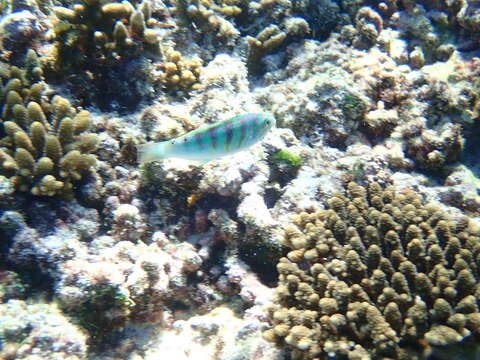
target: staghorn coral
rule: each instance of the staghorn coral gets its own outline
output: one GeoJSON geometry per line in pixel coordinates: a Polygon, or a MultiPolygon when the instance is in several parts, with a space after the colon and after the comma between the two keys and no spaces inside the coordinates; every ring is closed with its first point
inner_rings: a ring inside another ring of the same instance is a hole
{"type": "Polygon", "coordinates": [[[266,339],[291,349],[294,359],[309,359],[325,356],[342,356],[350,359],[373,358],[412,359],[415,355],[409,350],[426,351],[432,346],[454,345],[465,339],[478,337],[480,333],[480,313],[478,307],[480,293],[478,260],[480,255],[479,231],[466,216],[454,221],[433,204],[425,205],[413,191],[397,194],[392,187],[382,188],[375,182],[366,189],[354,183],[349,183],[345,194],[337,194],[328,201],[329,209],[295,215],[293,221],[295,225],[285,228],[285,242],[292,250],[278,262],[279,282],[273,304],[268,309],[272,327],[264,333],[266,339]]]}
{"type": "Polygon", "coordinates": [[[274,53],[294,40],[302,38],[311,32],[310,26],[304,18],[300,17],[290,17],[284,20],[281,25],[270,24],[261,30],[255,37],[251,36],[247,36],[246,38],[248,45],[248,53],[247,64],[250,74],[255,75],[260,73],[268,62],[261,59],[268,55],[274,53]]]}
{"type": "Polygon", "coordinates": [[[359,36],[354,40],[353,45],[358,48],[369,48],[375,44],[378,37],[383,28],[383,22],[382,18],[379,14],[369,7],[362,7],[357,13],[355,18],[356,28],[359,36]]]}
{"type": "Polygon", "coordinates": [[[277,48],[285,41],[287,34],[278,27],[277,25],[271,24],[260,32],[256,37],[247,36],[247,40],[249,45],[248,61],[247,62],[250,73],[255,74],[260,70],[261,64],[261,58],[266,55],[273,52],[277,48]]]}
{"type": "Polygon", "coordinates": [[[90,154],[95,148],[97,140],[96,135],[87,132],[90,125],[89,113],[83,110],[78,112],[68,100],[57,95],[48,100],[44,95],[45,84],[41,81],[42,71],[34,51],[30,50],[27,55],[25,69],[14,67],[6,67],[4,72],[0,75],[3,84],[2,93],[2,116],[0,132],[0,171],[2,175],[8,176],[17,189],[23,192],[30,191],[33,195],[50,196],[60,194],[68,197],[72,196],[75,184],[91,171],[96,161],[95,156],[90,154]]]}

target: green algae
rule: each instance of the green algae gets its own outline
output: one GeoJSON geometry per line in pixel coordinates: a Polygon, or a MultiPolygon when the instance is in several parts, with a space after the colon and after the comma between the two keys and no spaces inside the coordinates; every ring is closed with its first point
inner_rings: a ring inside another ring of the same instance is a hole
{"type": "Polygon", "coordinates": [[[301,167],[302,163],[301,157],[298,155],[294,154],[289,151],[285,149],[283,149],[274,154],[274,155],[272,159],[275,164],[280,165],[287,165],[293,168],[297,168],[301,167]]]}

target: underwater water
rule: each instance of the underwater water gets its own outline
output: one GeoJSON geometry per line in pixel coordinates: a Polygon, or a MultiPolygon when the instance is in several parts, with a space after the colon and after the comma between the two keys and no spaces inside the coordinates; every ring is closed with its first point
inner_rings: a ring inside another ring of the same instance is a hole
{"type": "Polygon", "coordinates": [[[161,359],[225,360],[422,359],[480,360],[480,162],[480,2],[476,0],[258,0],[2,0],[0,8],[0,359],[146,360],[161,359]]]}

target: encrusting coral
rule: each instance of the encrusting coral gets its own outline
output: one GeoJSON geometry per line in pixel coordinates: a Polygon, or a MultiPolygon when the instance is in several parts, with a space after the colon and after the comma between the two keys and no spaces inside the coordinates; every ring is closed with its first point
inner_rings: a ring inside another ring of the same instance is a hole
{"type": "Polygon", "coordinates": [[[397,194],[393,187],[383,188],[375,182],[366,189],[354,183],[349,183],[345,194],[337,194],[328,201],[329,209],[294,215],[293,224],[285,229],[285,242],[292,250],[278,262],[279,282],[274,300],[268,311],[272,327],[264,332],[264,338],[292,350],[293,359],[309,359],[340,356],[350,359],[390,358],[395,359],[415,359],[415,353],[425,353],[433,346],[453,345],[480,335],[480,314],[478,306],[480,299],[479,271],[480,245],[478,230],[466,216],[454,221],[434,204],[425,205],[413,191],[397,194]]]}
{"type": "Polygon", "coordinates": [[[42,71],[35,52],[31,49],[27,55],[25,69],[4,66],[0,75],[2,85],[0,102],[2,109],[0,128],[0,174],[8,176],[17,189],[24,192],[29,191],[34,195],[49,196],[60,194],[68,197],[72,195],[74,184],[91,171],[96,161],[95,156],[90,154],[96,147],[97,135],[87,132],[90,126],[89,112],[83,110],[78,112],[67,99],[57,95],[49,100],[44,94],[45,83],[42,82],[42,71]]]}

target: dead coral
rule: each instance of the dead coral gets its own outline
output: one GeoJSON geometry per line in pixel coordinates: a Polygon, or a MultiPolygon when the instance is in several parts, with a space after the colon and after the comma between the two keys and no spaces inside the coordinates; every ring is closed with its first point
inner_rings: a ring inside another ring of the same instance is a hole
{"type": "Polygon", "coordinates": [[[408,156],[412,158],[418,166],[422,169],[430,171],[436,171],[440,170],[447,164],[451,164],[459,158],[464,145],[464,140],[460,125],[447,124],[441,132],[436,132],[432,130],[424,129],[418,129],[418,133],[412,134],[413,136],[406,141],[406,148],[408,156]]]}
{"type": "Polygon", "coordinates": [[[359,36],[353,41],[353,45],[357,48],[364,49],[372,47],[377,41],[379,35],[383,28],[383,21],[381,16],[375,11],[369,7],[363,7],[357,12],[355,20],[356,26],[359,36]]]}
{"type": "Polygon", "coordinates": [[[29,191],[34,195],[51,196],[59,194],[71,196],[75,184],[91,171],[96,161],[95,156],[90,154],[96,147],[97,140],[95,134],[87,133],[90,126],[89,112],[83,110],[78,112],[67,99],[57,96],[50,99],[43,95],[45,84],[41,81],[42,71],[34,50],[29,50],[26,61],[26,69],[6,66],[0,76],[2,84],[1,101],[3,107],[0,128],[0,173],[10,178],[17,189],[24,192],[29,191]]]}
{"type": "Polygon", "coordinates": [[[265,338],[291,350],[294,359],[309,359],[327,357],[412,359],[414,355],[406,351],[416,350],[420,353],[430,346],[457,344],[466,338],[480,336],[478,301],[480,292],[478,260],[480,253],[478,229],[466,217],[453,221],[435,205],[427,205],[413,192],[396,194],[392,187],[382,188],[375,182],[366,189],[354,183],[349,183],[345,194],[337,194],[328,201],[329,209],[297,214],[293,219],[295,226],[286,227],[286,245],[293,249],[278,263],[279,281],[274,302],[269,309],[271,328],[264,333],[265,338]]]}

